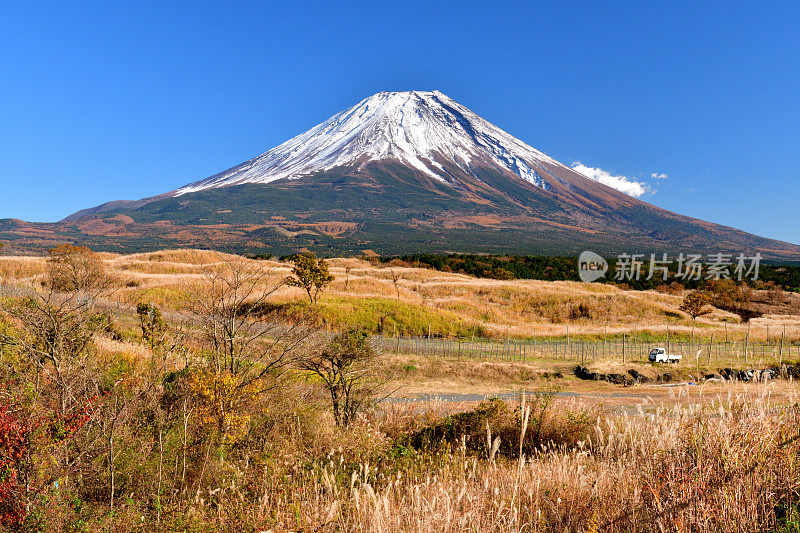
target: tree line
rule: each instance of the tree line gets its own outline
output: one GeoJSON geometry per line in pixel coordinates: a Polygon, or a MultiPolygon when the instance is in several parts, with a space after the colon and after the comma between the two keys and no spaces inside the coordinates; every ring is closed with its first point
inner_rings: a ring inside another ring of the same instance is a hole
{"type": "MultiPolygon", "coordinates": [[[[530,256],[508,255],[442,254],[411,254],[399,256],[390,256],[366,259],[383,264],[390,264],[429,268],[444,272],[453,272],[477,277],[503,280],[524,279],[551,281],[579,280],[576,256],[530,256]]],[[[708,279],[676,279],[679,265],[674,261],[665,264],[669,273],[666,283],[660,275],[647,280],[646,267],[639,279],[614,280],[618,260],[614,257],[606,259],[609,265],[608,274],[598,282],[621,285],[636,290],[661,289],[665,291],[673,284],[673,289],[701,289],[707,285],[708,279]]],[[[750,284],[757,289],[768,289],[773,284],[787,291],[800,292],[800,265],[786,264],[762,264],[760,264],[758,279],[750,284]]]]}

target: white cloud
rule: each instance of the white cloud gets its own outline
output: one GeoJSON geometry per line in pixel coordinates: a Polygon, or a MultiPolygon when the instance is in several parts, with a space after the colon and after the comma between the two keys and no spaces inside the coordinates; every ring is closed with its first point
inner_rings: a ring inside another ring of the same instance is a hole
{"type": "Polygon", "coordinates": [[[656,179],[667,179],[668,177],[669,176],[665,173],[662,173],[654,172],[650,174],[650,177],[656,179]]]}
{"type": "Polygon", "coordinates": [[[626,176],[614,175],[607,171],[593,167],[589,167],[579,162],[574,162],[571,167],[581,174],[593,180],[601,183],[629,195],[637,198],[649,191],[647,184],[635,180],[626,176]]]}

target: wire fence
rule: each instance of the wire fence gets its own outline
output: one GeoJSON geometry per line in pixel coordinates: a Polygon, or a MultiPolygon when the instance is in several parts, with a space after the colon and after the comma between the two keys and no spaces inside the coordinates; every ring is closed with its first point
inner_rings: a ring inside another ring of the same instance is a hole
{"type": "MultiPolygon", "coordinates": [[[[19,298],[36,298],[40,300],[45,299],[47,293],[40,292],[34,285],[28,284],[19,284],[0,281],[0,298],[18,299],[19,298]]],[[[94,307],[96,303],[96,299],[91,295],[83,294],[79,292],[75,293],[65,293],[58,294],[65,295],[74,301],[76,305],[94,307]]],[[[116,302],[117,315],[118,317],[120,305],[118,298],[116,302]]]]}
{"type": "Polygon", "coordinates": [[[9,282],[4,283],[0,280],[0,298],[25,298],[32,297],[37,293],[34,287],[30,285],[7,283],[9,282]]]}
{"type": "MultiPolygon", "coordinates": [[[[800,359],[800,343],[793,343],[787,339],[784,333],[767,341],[754,341],[748,336],[735,340],[711,337],[707,339],[673,340],[668,335],[665,341],[656,341],[633,334],[604,340],[575,338],[537,339],[442,338],[429,336],[390,336],[379,334],[371,336],[373,344],[383,352],[431,357],[448,357],[482,359],[518,362],[551,361],[561,361],[587,363],[595,361],[613,361],[626,362],[647,360],[650,351],[656,347],[664,348],[668,354],[680,355],[684,362],[734,365],[744,363],[771,365],[800,359]]],[[[29,285],[0,282],[0,298],[19,298],[34,297],[37,293],[35,287],[29,285]]],[[[105,303],[107,310],[118,317],[121,311],[130,311],[130,305],[122,305],[118,298],[105,303]]],[[[183,317],[187,323],[195,317],[183,317]]],[[[94,304],[91,298],[86,298],[86,303],[94,304]]]]}
{"type": "Polygon", "coordinates": [[[597,361],[613,361],[626,362],[647,360],[651,350],[656,347],[665,348],[667,353],[681,355],[684,362],[696,362],[708,364],[734,364],[746,363],[781,364],[791,360],[800,359],[800,345],[787,342],[784,336],[770,341],[729,340],[701,339],[660,342],[627,337],[604,340],[572,339],[510,339],[496,340],[483,338],[465,339],[432,338],[421,336],[389,336],[377,335],[372,338],[375,346],[385,353],[407,354],[416,356],[439,357],[474,358],[517,362],[550,361],[568,361],[582,363],[597,361]]]}

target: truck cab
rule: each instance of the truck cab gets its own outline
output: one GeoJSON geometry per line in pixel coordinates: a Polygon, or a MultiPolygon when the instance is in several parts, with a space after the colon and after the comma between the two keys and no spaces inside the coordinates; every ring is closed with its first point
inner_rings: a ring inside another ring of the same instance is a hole
{"type": "Polygon", "coordinates": [[[679,354],[668,354],[664,348],[655,348],[650,351],[649,357],[649,361],[659,363],[679,362],[682,356],[679,354]]]}

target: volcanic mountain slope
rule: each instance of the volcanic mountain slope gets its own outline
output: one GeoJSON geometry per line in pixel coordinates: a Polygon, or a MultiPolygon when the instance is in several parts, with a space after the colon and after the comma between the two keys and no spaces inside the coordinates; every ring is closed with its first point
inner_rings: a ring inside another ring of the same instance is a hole
{"type": "Polygon", "coordinates": [[[377,93],[304,133],[238,166],[161,195],[132,202],[116,201],[78,212],[57,224],[31,224],[7,220],[0,223],[0,238],[16,238],[20,244],[41,247],[65,237],[113,250],[135,250],[171,246],[207,246],[238,251],[284,253],[305,248],[329,254],[375,252],[385,254],[437,251],[567,254],[588,248],[607,254],[626,252],[760,252],[768,258],[800,260],[800,247],[668,212],[589,179],[505,132],[438,91],[377,93]]]}

